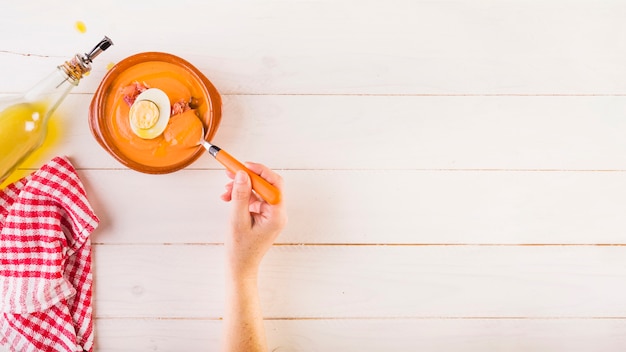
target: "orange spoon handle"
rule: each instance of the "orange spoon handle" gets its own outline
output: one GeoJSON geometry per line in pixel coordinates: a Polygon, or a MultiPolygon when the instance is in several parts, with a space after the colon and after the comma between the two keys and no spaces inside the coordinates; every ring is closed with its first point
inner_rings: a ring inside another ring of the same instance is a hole
{"type": "Polygon", "coordinates": [[[278,204],[281,200],[281,194],[279,190],[258,175],[247,168],[240,162],[225,151],[220,149],[214,155],[215,158],[230,171],[235,173],[240,170],[246,172],[251,179],[252,187],[256,193],[268,203],[273,205],[278,204]]]}

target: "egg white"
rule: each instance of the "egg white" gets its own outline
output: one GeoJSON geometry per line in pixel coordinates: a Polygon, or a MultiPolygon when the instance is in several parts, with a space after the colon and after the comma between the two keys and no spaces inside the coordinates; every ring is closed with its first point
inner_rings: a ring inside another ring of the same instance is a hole
{"type": "Polygon", "coordinates": [[[135,100],[134,105],[141,101],[147,100],[155,104],[159,110],[159,114],[157,122],[149,128],[140,128],[133,123],[132,117],[129,113],[129,123],[132,131],[139,137],[143,139],[153,139],[161,135],[166,128],[168,124],[171,112],[171,108],[170,101],[165,92],[157,88],[150,88],[139,94],[135,100]]]}

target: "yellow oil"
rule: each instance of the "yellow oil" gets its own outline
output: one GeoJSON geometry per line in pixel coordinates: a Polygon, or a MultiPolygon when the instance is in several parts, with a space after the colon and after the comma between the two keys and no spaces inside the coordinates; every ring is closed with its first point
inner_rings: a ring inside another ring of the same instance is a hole
{"type": "Polygon", "coordinates": [[[76,21],[74,27],[78,32],[82,34],[86,33],[87,29],[85,23],[81,21],[76,21]]]}
{"type": "Polygon", "coordinates": [[[45,157],[49,157],[49,150],[58,142],[61,129],[58,119],[50,119],[47,123],[44,119],[47,108],[43,103],[24,103],[11,106],[0,112],[0,178],[4,178],[8,172],[8,178],[0,184],[0,189],[14,182],[30,173],[40,165],[45,157]],[[16,164],[19,169],[11,172],[16,164]]]}
{"type": "Polygon", "coordinates": [[[57,119],[53,117],[50,120],[48,124],[48,132],[41,147],[37,149],[28,157],[22,162],[18,169],[15,170],[4,182],[0,183],[0,189],[2,189],[8,185],[28,175],[39,168],[44,162],[46,162],[53,157],[52,153],[59,142],[63,129],[61,122],[57,119]]]}

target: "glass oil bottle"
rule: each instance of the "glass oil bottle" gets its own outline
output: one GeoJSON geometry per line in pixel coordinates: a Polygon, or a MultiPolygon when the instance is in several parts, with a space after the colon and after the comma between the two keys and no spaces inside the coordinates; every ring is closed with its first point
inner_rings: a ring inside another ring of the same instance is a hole
{"type": "Polygon", "coordinates": [[[46,136],[49,118],[69,93],[91,69],[91,64],[94,58],[113,44],[109,37],[104,37],[90,52],[83,55],[77,54],[72,58],[56,68],[51,74],[20,96],[0,100],[0,184],[30,155],[41,146],[46,136]]]}

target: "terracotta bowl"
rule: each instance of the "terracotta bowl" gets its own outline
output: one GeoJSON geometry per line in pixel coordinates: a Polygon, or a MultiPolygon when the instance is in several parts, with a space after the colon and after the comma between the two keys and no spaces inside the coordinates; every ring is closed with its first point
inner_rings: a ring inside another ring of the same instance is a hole
{"type": "Polygon", "coordinates": [[[151,158],[151,149],[157,142],[150,142],[125,138],[123,125],[127,122],[128,105],[123,102],[123,88],[137,82],[144,83],[151,88],[159,88],[171,97],[182,96],[188,91],[197,102],[197,114],[204,126],[206,140],[213,140],[221,119],[221,98],[215,87],[200,71],[188,62],[174,55],[158,52],[145,52],[128,57],[117,64],[107,72],[95,93],[89,109],[89,122],[92,133],[101,146],[123,165],[140,172],[155,174],[169,173],[185,168],[203,154],[204,148],[200,146],[174,151],[162,148],[151,158]]]}

